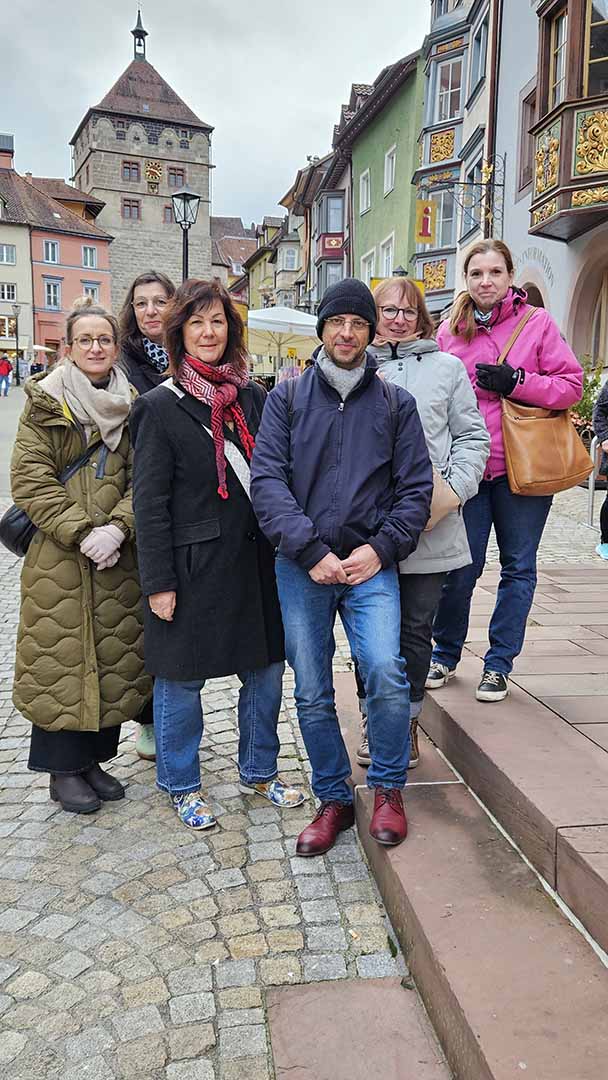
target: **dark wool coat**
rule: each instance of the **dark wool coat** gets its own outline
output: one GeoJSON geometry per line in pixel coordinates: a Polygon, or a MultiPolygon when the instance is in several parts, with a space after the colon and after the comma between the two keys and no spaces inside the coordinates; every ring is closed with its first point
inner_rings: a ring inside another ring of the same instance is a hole
{"type": "Polygon", "coordinates": [[[131,385],[137,390],[138,394],[142,395],[153,389],[166,380],[168,373],[159,373],[146,359],[142,344],[140,353],[135,352],[132,348],[128,347],[123,348],[120,359],[131,385]]]}
{"type": "MultiPolygon", "coordinates": [[[[19,424],[11,464],[12,495],[17,506],[26,511],[38,529],[24,559],[21,580],[21,606],[13,697],[14,704],[29,721],[48,730],[97,731],[137,717],[153,691],[144,669],[141,595],[136,566],[131,488],[131,455],[129,433],[125,426],[118,448],[103,459],[99,452],[63,486],[56,477],[83,454],[85,447],[79,430],[62,409],[62,405],[41,388],[44,374],[26,380],[27,402],[19,424]],[[116,566],[99,572],[78,546],[93,527],[113,523],[126,534],[116,566]]],[[[98,442],[99,434],[93,431],[92,440],[98,442]]]]}
{"type": "MultiPolygon", "coordinates": [[[[264,667],[284,658],[283,632],[275,580],[273,550],[260,530],[250,502],[231,466],[227,464],[228,500],[222,500],[217,492],[218,483],[213,441],[202,425],[211,428],[210,408],[187,393],[181,399],[163,385],[136,400],[130,417],[134,451],[134,506],[137,524],[139,569],[144,596],[165,591],[177,591],[176,606],[173,622],[162,621],[144,604],[144,636],[146,667],[151,674],[178,682],[230,675],[264,667]]],[[[266,394],[258,385],[251,382],[238,394],[251,433],[257,433],[266,394]]],[[[224,436],[240,450],[237,436],[225,427],[224,436]]]]}
{"type": "MultiPolygon", "coordinates": [[[[595,404],[593,411],[593,427],[594,433],[602,443],[608,439],[608,384],[604,384],[595,404]]],[[[608,455],[603,450],[600,468],[600,472],[605,475],[608,471],[608,455]]]]}

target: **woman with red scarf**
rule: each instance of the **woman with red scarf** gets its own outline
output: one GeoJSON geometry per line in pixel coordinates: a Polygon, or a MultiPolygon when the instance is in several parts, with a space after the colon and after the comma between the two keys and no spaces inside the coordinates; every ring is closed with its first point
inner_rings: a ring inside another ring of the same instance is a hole
{"type": "Polygon", "coordinates": [[[260,795],[279,807],[300,806],[305,796],[277,777],[278,738],[277,727],[281,699],[284,652],[282,624],[275,582],[273,550],[260,532],[249,498],[249,464],[264,403],[265,391],[248,378],[242,321],[220,281],[191,280],[180,287],[163,316],[171,379],[136,400],[132,412],[132,434],[135,453],[134,494],[139,568],[144,598],[144,639],[147,670],[155,676],[154,716],[158,786],[169,794],[179,818],[188,828],[205,829],[217,823],[201,790],[199,747],[204,727],[200,693],[207,679],[237,674],[242,684],[238,701],[240,791],[260,795]]]}

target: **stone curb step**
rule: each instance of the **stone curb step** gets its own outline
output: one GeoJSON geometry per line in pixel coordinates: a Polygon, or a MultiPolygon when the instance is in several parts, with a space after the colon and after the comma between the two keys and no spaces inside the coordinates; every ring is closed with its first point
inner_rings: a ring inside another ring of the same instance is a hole
{"type": "MultiPolygon", "coordinates": [[[[364,787],[365,771],[354,765],[358,833],[408,964],[456,1080],[510,1080],[521,1075],[540,1080],[597,1080],[606,1074],[608,972],[595,952],[550,898],[534,874],[423,734],[420,765],[408,774],[406,801],[410,830],[406,842],[397,848],[383,848],[369,837],[373,795],[364,787]]],[[[359,735],[359,719],[352,675],[336,676],[336,697],[342,730],[353,762],[359,735]]],[[[501,713],[504,703],[485,720],[502,746],[508,746],[516,737],[501,713]]],[[[451,694],[460,686],[464,714],[472,712],[471,691],[479,665],[478,660],[470,679],[452,682],[438,694],[451,694]]],[[[451,734],[450,753],[457,743],[460,757],[454,764],[464,773],[462,759],[473,750],[462,729],[443,721],[451,734]]],[[[515,691],[516,709],[525,708],[521,724],[528,725],[537,703],[515,691]]],[[[510,803],[515,821],[531,816],[527,805],[515,790],[510,803]]],[[[546,830],[536,829],[538,851],[546,852],[546,830]]],[[[424,726],[430,730],[439,724],[427,723],[429,705],[425,705],[424,726]]]]}
{"type": "Polygon", "coordinates": [[[520,1076],[543,1080],[596,1080],[605,1075],[608,1050],[608,972],[581,935],[561,913],[527,865],[496,828],[463,784],[435,783],[412,785],[406,798],[411,831],[405,843],[396,848],[383,848],[368,836],[373,804],[371,792],[361,786],[356,789],[357,824],[360,838],[411,971],[455,1077],[459,1080],[508,1080],[520,1076]]]}
{"type": "Polygon", "coordinates": [[[458,675],[440,690],[427,694],[420,724],[545,879],[552,886],[603,949],[608,951],[608,761],[605,750],[516,685],[517,675],[512,678],[510,696],[503,702],[489,705],[476,702],[474,692],[479,673],[479,660],[465,657],[459,666],[458,675]]]}

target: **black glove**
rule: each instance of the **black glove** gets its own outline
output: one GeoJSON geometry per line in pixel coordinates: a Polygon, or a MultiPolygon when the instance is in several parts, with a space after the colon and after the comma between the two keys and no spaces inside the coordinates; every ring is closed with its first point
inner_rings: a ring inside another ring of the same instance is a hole
{"type": "Polygon", "coordinates": [[[508,397],[514,390],[521,377],[521,369],[515,369],[505,362],[501,364],[476,364],[476,375],[477,385],[482,389],[508,397]]]}

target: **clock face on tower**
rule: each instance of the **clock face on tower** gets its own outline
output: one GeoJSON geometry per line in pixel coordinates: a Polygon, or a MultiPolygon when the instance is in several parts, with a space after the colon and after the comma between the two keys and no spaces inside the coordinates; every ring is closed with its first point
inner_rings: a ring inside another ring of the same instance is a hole
{"type": "Polygon", "coordinates": [[[147,161],[145,165],[145,180],[159,182],[162,176],[162,164],[158,161],[147,161]]]}

